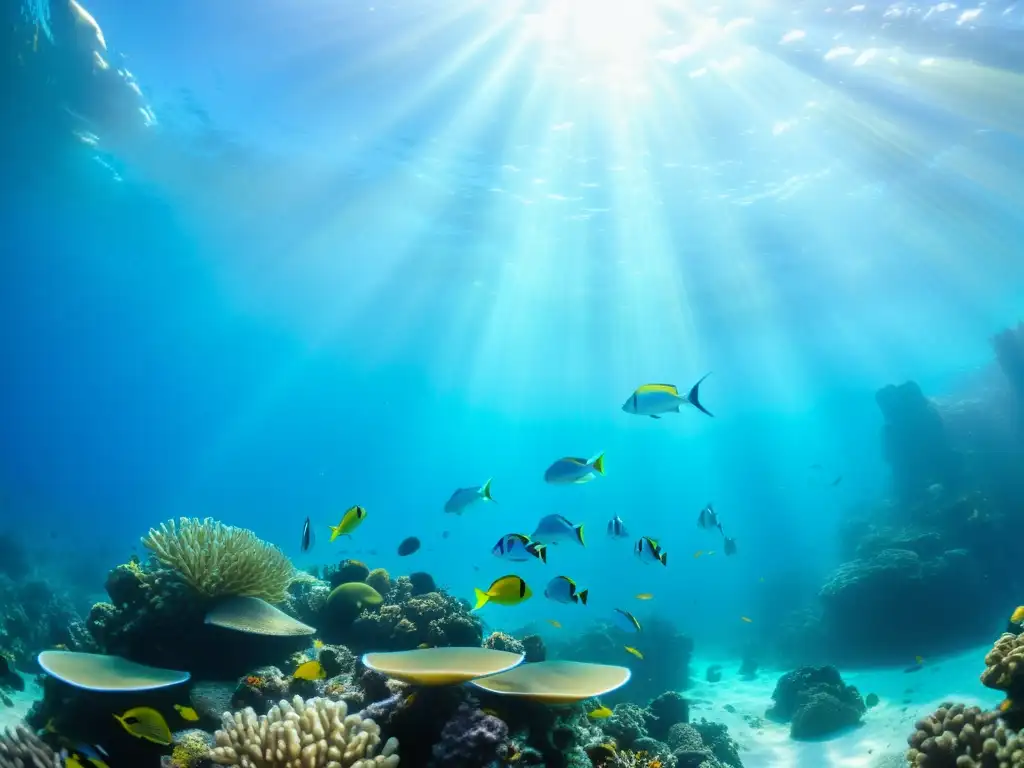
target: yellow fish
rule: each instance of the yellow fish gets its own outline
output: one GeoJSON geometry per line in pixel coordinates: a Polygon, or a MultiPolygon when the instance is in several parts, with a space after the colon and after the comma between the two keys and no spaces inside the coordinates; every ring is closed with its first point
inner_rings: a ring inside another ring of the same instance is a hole
{"type": "Polygon", "coordinates": [[[1011,615],[1010,620],[1013,623],[1020,623],[1024,622],[1024,606],[1018,606],[1011,615]]]}
{"type": "Polygon", "coordinates": [[[741,620],[746,623],[752,623],[752,619],[749,618],[745,616],[740,616],[741,620]]]}
{"type": "Polygon", "coordinates": [[[327,677],[326,672],[321,663],[316,660],[312,660],[299,665],[296,669],[293,675],[293,679],[308,680],[321,680],[327,677]]]}
{"type": "Polygon", "coordinates": [[[640,593],[636,595],[636,599],[643,600],[649,600],[653,598],[653,594],[648,592],[649,593],[640,593]]]}
{"type": "Polygon", "coordinates": [[[475,589],[476,603],[473,610],[478,610],[489,602],[493,602],[500,605],[509,606],[516,605],[526,600],[532,596],[532,592],[521,577],[514,575],[507,575],[495,580],[486,591],[475,589]]]}
{"type": "Polygon", "coordinates": [[[561,628],[562,624],[558,621],[554,619],[549,619],[547,620],[553,627],[557,628],[561,628]]]}
{"type": "Polygon", "coordinates": [[[198,714],[195,709],[189,706],[175,704],[174,708],[185,721],[195,722],[200,719],[198,714]]]}
{"type": "Polygon", "coordinates": [[[124,727],[126,731],[137,738],[143,739],[166,746],[172,744],[172,734],[164,717],[155,709],[148,707],[136,707],[128,710],[121,715],[113,714],[114,718],[124,727]]]}
{"type": "Polygon", "coordinates": [[[640,659],[643,660],[644,656],[640,651],[635,648],[628,646],[624,646],[624,649],[628,652],[640,659]]]}
{"type": "Polygon", "coordinates": [[[339,536],[350,535],[361,523],[365,518],[368,512],[362,507],[357,505],[348,509],[337,526],[329,526],[331,531],[330,542],[335,541],[339,536]]]}
{"type": "Polygon", "coordinates": [[[696,559],[699,558],[704,552],[703,550],[699,550],[695,552],[693,556],[695,560],[696,559]]]}
{"type": "Polygon", "coordinates": [[[597,719],[605,719],[609,717],[613,714],[612,710],[605,706],[601,706],[589,712],[587,716],[597,719]]]}

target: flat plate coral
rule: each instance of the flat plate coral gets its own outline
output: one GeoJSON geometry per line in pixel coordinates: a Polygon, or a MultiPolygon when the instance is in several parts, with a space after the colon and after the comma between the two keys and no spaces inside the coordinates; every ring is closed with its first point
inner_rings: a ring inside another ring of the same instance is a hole
{"type": "Polygon", "coordinates": [[[482,689],[497,694],[522,697],[549,703],[569,703],[605,694],[620,687],[630,680],[631,672],[627,667],[568,661],[546,661],[526,664],[509,671],[479,680],[472,680],[473,684],[482,689]]]}
{"type": "Polygon", "coordinates": [[[188,672],[158,668],[133,662],[118,656],[51,650],[41,652],[37,658],[40,665],[47,673],[75,687],[93,691],[122,692],[152,690],[180,684],[189,680],[190,676],[188,672]]]}
{"type": "Polygon", "coordinates": [[[227,599],[219,604],[206,615],[205,623],[232,630],[251,634],[271,636],[292,636],[311,635],[316,633],[315,629],[293,618],[260,598],[248,596],[238,596],[227,599]]]}
{"type": "Polygon", "coordinates": [[[438,686],[459,684],[473,679],[504,672],[523,662],[523,654],[478,647],[443,647],[394,652],[366,653],[361,660],[369,668],[395,679],[420,686],[438,686]]]}

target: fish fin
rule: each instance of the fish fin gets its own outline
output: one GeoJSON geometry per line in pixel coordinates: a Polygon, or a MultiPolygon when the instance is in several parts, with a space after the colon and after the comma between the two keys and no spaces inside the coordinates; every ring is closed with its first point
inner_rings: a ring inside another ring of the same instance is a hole
{"type": "Polygon", "coordinates": [[[602,452],[591,462],[589,462],[593,468],[598,474],[603,475],[605,474],[604,465],[604,453],[602,452]]]}
{"type": "Polygon", "coordinates": [[[584,590],[578,593],[579,600],[585,607],[587,604],[589,590],[584,590]]]}
{"type": "Polygon", "coordinates": [[[476,604],[473,609],[475,611],[481,609],[490,599],[488,595],[483,590],[475,589],[476,604]]]}
{"type": "Polygon", "coordinates": [[[584,534],[584,526],[585,525],[581,524],[575,527],[576,535],[580,544],[585,547],[584,534]]]}
{"type": "MultiPolygon", "coordinates": [[[[651,413],[650,418],[654,419],[658,419],[662,418],[658,415],[654,415],[652,414],[651,413]]],[[[678,411],[678,408],[677,409],[678,411]]]]}
{"type": "Polygon", "coordinates": [[[480,490],[480,494],[483,499],[496,503],[491,494],[491,487],[492,479],[488,479],[483,485],[480,490]]]}
{"type": "Polygon", "coordinates": [[[699,398],[699,385],[710,375],[710,371],[702,377],[698,382],[693,385],[686,397],[687,401],[696,408],[710,417],[715,416],[701,404],[699,398]]]}

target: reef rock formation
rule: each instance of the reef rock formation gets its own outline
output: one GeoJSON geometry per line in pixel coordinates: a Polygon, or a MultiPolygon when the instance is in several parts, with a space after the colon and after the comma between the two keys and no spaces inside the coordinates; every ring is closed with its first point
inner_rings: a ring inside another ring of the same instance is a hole
{"type": "Polygon", "coordinates": [[[830,666],[816,667],[803,667],[782,676],[777,684],[772,696],[774,703],[766,712],[766,717],[780,723],[790,722],[790,736],[795,739],[815,739],[831,735],[844,728],[858,724],[867,709],[856,687],[843,683],[837,668],[830,666]]]}

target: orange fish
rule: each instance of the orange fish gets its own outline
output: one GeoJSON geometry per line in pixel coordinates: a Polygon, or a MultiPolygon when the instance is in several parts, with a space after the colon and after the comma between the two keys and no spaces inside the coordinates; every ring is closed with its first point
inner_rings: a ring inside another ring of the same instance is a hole
{"type": "Polygon", "coordinates": [[[653,594],[648,592],[640,593],[636,595],[636,599],[643,600],[649,600],[653,598],[653,594]]]}
{"type": "Polygon", "coordinates": [[[748,623],[752,623],[752,619],[749,618],[745,616],[741,616],[740,618],[743,622],[748,623]]]}

